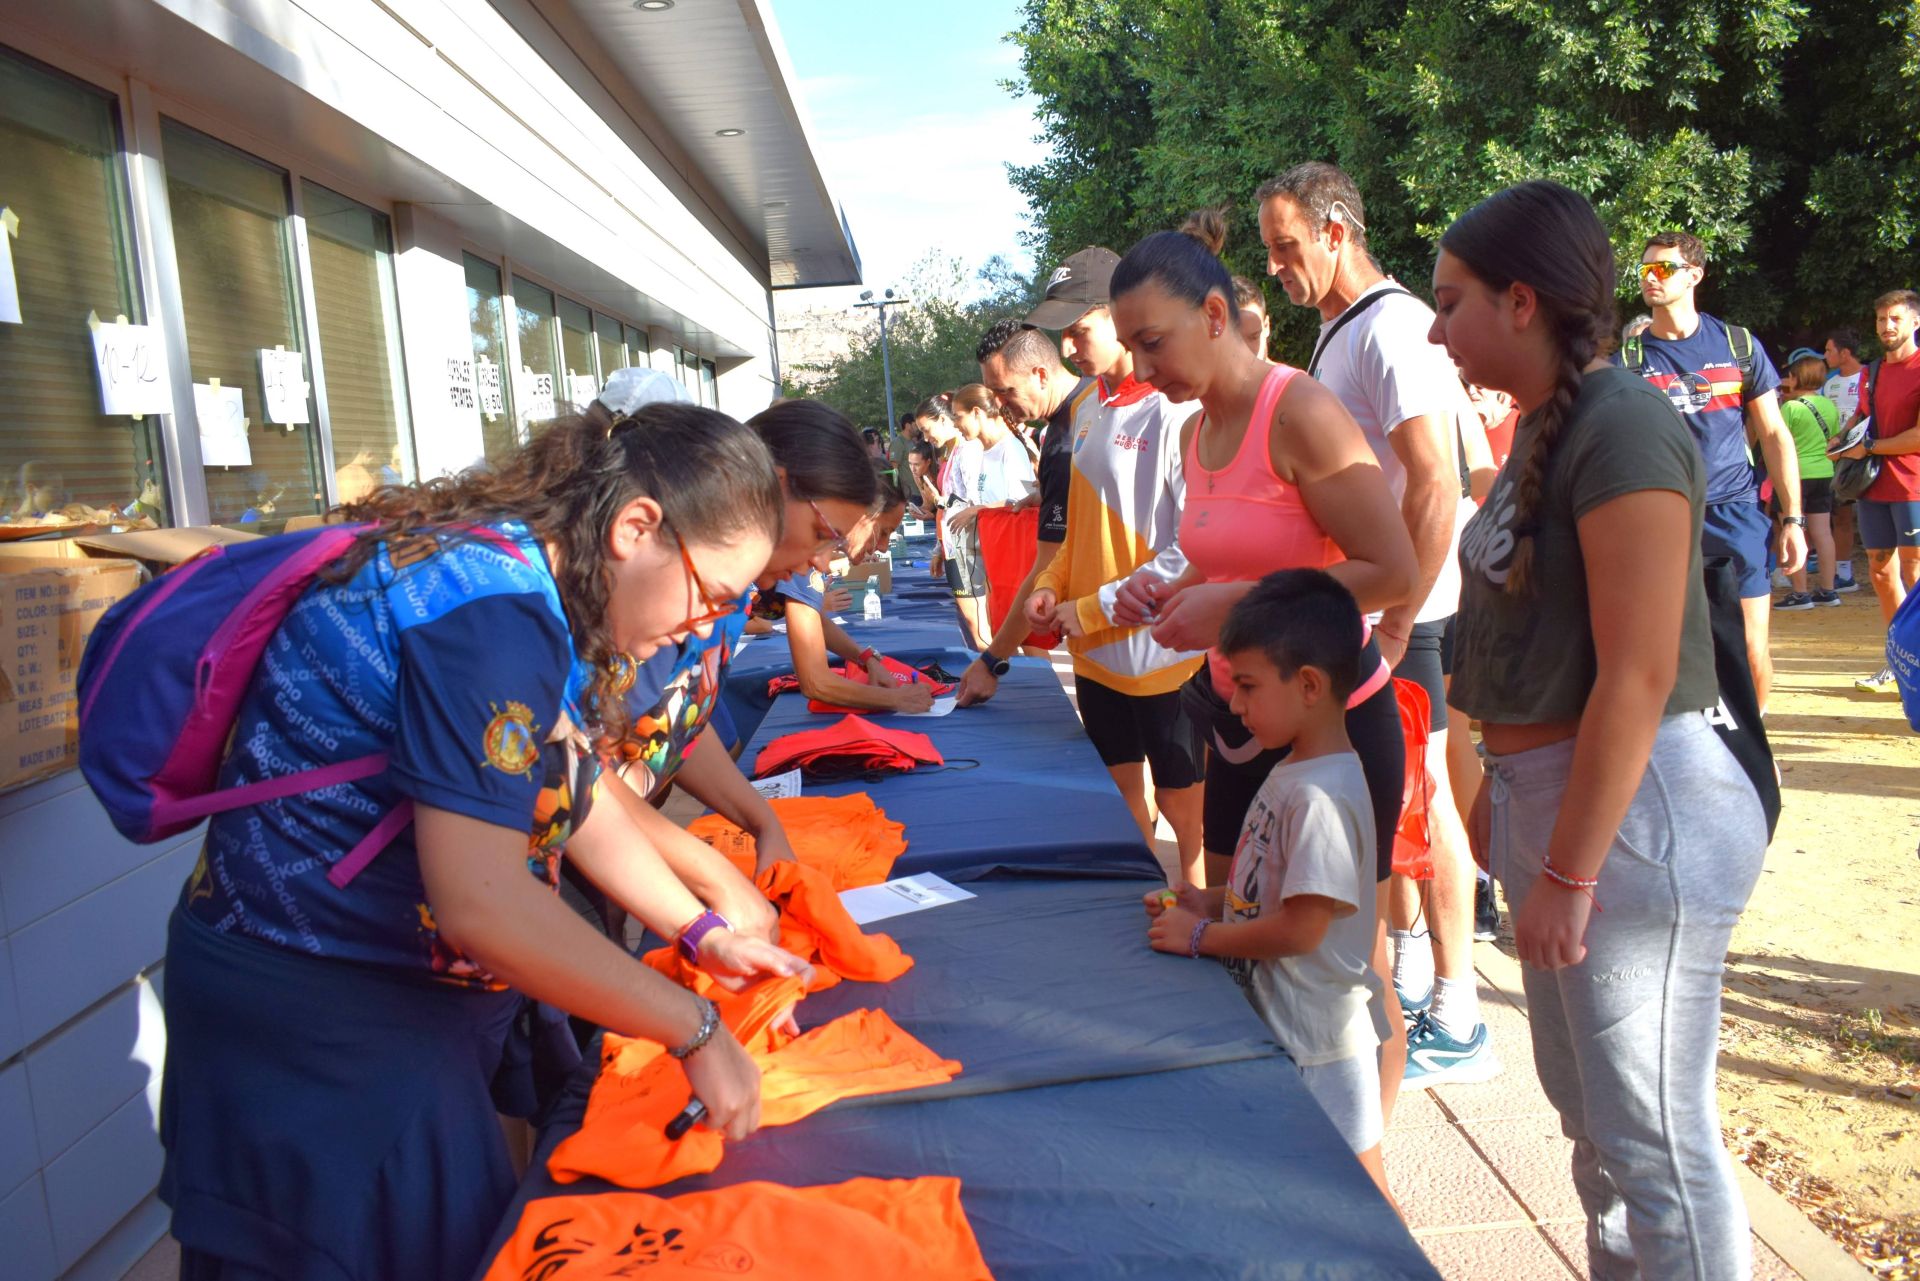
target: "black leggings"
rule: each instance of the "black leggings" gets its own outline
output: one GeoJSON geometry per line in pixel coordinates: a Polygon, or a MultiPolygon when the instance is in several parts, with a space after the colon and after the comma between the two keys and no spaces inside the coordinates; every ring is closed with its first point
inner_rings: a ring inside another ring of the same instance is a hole
{"type": "MultiPolygon", "coordinates": [[[[1363,768],[1373,808],[1377,840],[1376,880],[1385,880],[1391,874],[1394,840],[1403,798],[1406,747],[1392,681],[1346,713],[1346,730],[1363,768]]],[[[1209,853],[1232,855],[1254,796],[1275,765],[1287,757],[1288,749],[1264,750],[1242,763],[1228,762],[1218,749],[1223,740],[1230,748],[1251,741],[1241,721],[1229,713],[1224,723],[1216,710],[1209,737],[1218,734],[1209,757],[1204,792],[1204,847],[1209,853]]],[[[1217,706],[1207,667],[1203,665],[1187,688],[1194,693],[1194,682],[1207,682],[1203,697],[1217,706]]],[[[1362,670],[1373,672],[1381,659],[1370,640],[1362,670]]]]}

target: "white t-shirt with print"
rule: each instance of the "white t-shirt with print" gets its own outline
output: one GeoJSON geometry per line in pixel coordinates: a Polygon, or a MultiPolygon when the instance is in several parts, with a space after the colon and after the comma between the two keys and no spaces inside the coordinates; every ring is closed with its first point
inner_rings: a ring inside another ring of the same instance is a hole
{"type": "Polygon", "coordinates": [[[943,497],[950,500],[947,509],[940,514],[940,540],[943,554],[950,559],[956,554],[956,546],[948,518],[950,512],[973,501],[970,496],[978,490],[984,450],[976,440],[964,438],[956,443],[949,456],[943,497]]]}
{"type": "Polygon", "coordinates": [[[1285,900],[1298,895],[1321,895],[1346,906],[1331,922],[1320,946],[1308,954],[1261,961],[1231,958],[1226,963],[1280,1044],[1303,1068],[1373,1052],[1379,1041],[1368,1007],[1372,989],[1367,979],[1375,932],[1375,829],[1371,800],[1358,756],[1350,751],[1299,761],[1284,760],[1271,771],[1251,804],[1232,860],[1222,920],[1235,923],[1278,911],[1285,900]]]}
{"type": "Polygon", "coordinates": [[[1840,422],[1843,426],[1851,419],[1858,407],[1861,374],[1857,372],[1850,376],[1834,371],[1822,386],[1822,393],[1837,406],[1840,412],[1840,422]]]}
{"type": "Polygon", "coordinates": [[[995,507],[1011,506],[1038,489],[1037,475],[1031,458],[1018,438],[1010,431],[1003,439],[993,446],[983,449],[979,467],[974,476],[974,488],[967,500],[974,504],[995,507]]]}
{"type": "MultiPolygon", "coordinates": [[[[1397,502],[1404,498],[1408,475],[1391,442],[1391,433],[1406,421],[1425,415],[1437,415],[1449,424],[1447,473],[1450,481],[1458,477],[1458,415],[1472,412],[1456,367],[1444,349],[1428,340],[1435,313],[1416,297],[1396,293],[1374,303],[1339,329],[1320,355],[1317,377],[1345,406],[1364,432],[1397,502]]],[[[1459,596],[1458,543],[1461,525],[1457,519],[1439,575],[1414,621],[1443,620],[1456,612],[1459,596]]],[[[1388,278],[1362,294],[1355,304],[1378,291],[1404,288],[1388,278]]],[[[1320,328],[1323,335],[1337,322],[1329,321],[1320,328]]]]}

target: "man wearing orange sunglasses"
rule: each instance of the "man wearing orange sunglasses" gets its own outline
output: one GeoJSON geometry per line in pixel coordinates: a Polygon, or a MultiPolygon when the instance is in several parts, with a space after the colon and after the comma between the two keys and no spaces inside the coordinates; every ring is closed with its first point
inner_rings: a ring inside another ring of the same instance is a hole
{"type": "Polygon", "coordinates": [[[1639,268],[1639,284],[1653,320],[1646,332],[1626,340],[1616,360],[1664,393],[1691,430],[1708,469],[1702,536],[1702,555],[1731,557],[1738,574],[1749,662],[1760,707],[1764,712],[1772,679],[1768,632],[1772,598],[1767,552],[1773,542],[1781,570],[1790,574],[1806,562],[1805,519],[1800,507],[1798,455],[1777,403],[1778,373],[1765,349],[1747,330],[1698,311],[1694,294],[1705,275],[1705,244],[1688,232],[1669,230],[1648,239],[1639,268]],[[1758,481],[1748,448],[1750,437],[1759,446],[1781,510],[1778,540],[1759,501],[1758,481]]]}

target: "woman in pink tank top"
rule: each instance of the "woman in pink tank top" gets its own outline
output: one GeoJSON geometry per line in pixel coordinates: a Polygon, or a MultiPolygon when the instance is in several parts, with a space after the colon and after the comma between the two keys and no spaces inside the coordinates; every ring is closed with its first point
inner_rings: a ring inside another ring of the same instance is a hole
{"type": "MultiPolygon", "coordinates": [[[[1299,567],[1324,568],[1348,588],[1364,612],[1401,604],[1414,589],[1417,566],[1405,523],[1366,439],[1341,403],[1311,377],[1255,355],[1241,337],[1231,275],[1216,256],[1226,233],[1221,215],[1202,213],[1180,232],[1158,232],[1133,247],[1115,270],[1110,287],[1112,315],[1121,339],[1134,355],[1137,377],[1151,381],[1173,401],[1198,400],[1202,411],[1184,427],[1185,499],[1178,540],[1189,567],[1170,583],[1142,570],[1123,586],[1113,611],[1117,622],[1152,625],[1154,639],[1175,649],[1212,649],[1228,612],[1267,573],[1299,567]]],[[[1182,691],[1189,711],[1211,735],[1203,820],[1208,881],[1222,884],[1253,796],[1285,752],[1262,750],[1229,708],[1209,664],[1182,691]]],[[[1389,875],[1404,783],[1405,749],[1391,680],[1371,637],[1360,660],[1364,682],[1349,705],[1346,729],[1366,776],[1376,827],[1376,876],[1383,885],[1389,875]]],[[[1404,1068],[1405,1041],[1390,979],[1374,1016],[1387,1054],[1381,1070],[1385,1112],[1404,1068]]],[[[1386,972],[1385,927],[1376,928],[1374,969],[1386,972]]]]}

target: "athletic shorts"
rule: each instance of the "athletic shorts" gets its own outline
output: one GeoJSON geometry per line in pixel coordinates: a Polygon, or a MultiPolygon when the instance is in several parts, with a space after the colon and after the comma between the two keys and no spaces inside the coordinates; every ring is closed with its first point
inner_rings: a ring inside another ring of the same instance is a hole
{"type": "Polygon", "coordinates": [[[1802,515],[1830,514],[1834,511],[1833,482],[1831,477],[1803,478],[1800,483],[1802,515]]]}
{"type": "Polygon", "coordinates": [[[1861,499],[1856,503],[1857,540],[1862,547],[1869,550],[1890,550],[1896,548],[1920,547],[1920,501],[1905,501],[1889,502],[1861,499]]]}
{"type": "Polygon", "coordinates": [[[1110,767],[1148,761],[1156,789],[1175,790],[1199,784],[1205,775],[1205,738],[1189,714],[1178,690],[1156,695],[1128,695],[1084,676],[1075,675],[1075,688],[1081,719],[1104,764],[1110,767]]]}
{"type": "MultiPolygon", "coordinates": [[[[1402,726],[1391,682],[1346,714],[1346,728],[1366,779],[1376,825],[1376,881],[1391,876],[1394,839],[1402,803],[1406,760],[1402,726]]],[[[1236,763],[1223,751],[1253,745],[1243,726],[1231,740],[1222,739],[1223,728],[1195,713],[1196,703],[1189,702],[1189,711],[1212,741],[1207,765],[1203,812],[1204,849],[1217,854],[1230,854],[1235,849],[1252,800],[1274,766],[1287,757],[1286,749],[1258,750],[1248,759],[1236,763]]],[[[1370,641],[1363,653],[1362,670],[1371,671],[1381,661],[1376,646],[1370,641]]],[[[1204,694],[1194,689],[1190,680],[1188,698],[1217,699],[1209,684],[1204,694]]],[[[1210,682],[1210,673],[1204,665],[1193,680],[1210,682]]]]}
{"type": "Polygon", "coordinates": [[[1452,624],[1451,615],[1448,619],[1414,623],[1411,629],[1406,651],[1392,675],[1418,684],[1428,695],[1431,711],[1430,728],[1435,737],[1444,732],[1448,722],[1443,678],[1449,664],[1447,634],[1452,624]]]}
{"type": "Polygon", "coordinates": [[[1377,1055],[1372,1051],[1329,1063],[1297,1068],[1307,1088],[1356,1156],[1382,1143],[1384,1128],[1377,1055]]]}
{"type": "Polygon", "coordinates": [[[1703,558],[1726,556],[1733,561],[1739,595],[1743,599],[1771,596],[1771,581],[1767,566],[1772,540],[1772,524],[1763,508],[1753,499],[1740,499],[1706,504],[1703,516],[1702,547],[1703,558]]]}
{"type": "Polygon", "coordinates": [[[971,546],[963,541],[944,562],[946,579],[955,598],[980,598],[986,595],[987,583],[983,560],[976,544],[971,546]]]}

